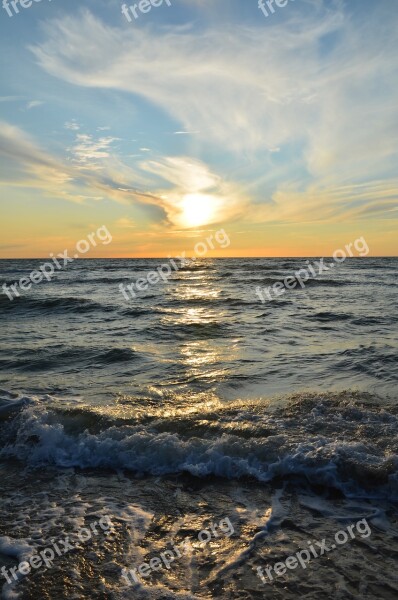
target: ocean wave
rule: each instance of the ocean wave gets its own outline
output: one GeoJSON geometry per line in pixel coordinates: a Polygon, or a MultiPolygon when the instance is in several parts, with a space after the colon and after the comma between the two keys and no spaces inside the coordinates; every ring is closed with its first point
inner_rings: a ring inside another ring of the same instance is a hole
{"type": "Polygon", "coordinates": [[[364,373],[376,377],[382,376],[384,381],[397,382],[398,378],[397,372],[398,358],[396,348],[386,344],[382,346],[371,344],[367,346],[361,345],[360,347],[350,348],[338,353],[336,359],[335,368],[342,371],[344,370],[359,373],[364,373]]]}
{"type": "Polygon", "coordinates": [[[54,371],[74,370],[78,364],[80,368],[97,368],[113,364],[129,362],[138,358],[139,354],[130,348],[115,348],[109,349],[94,347],[75,346],[67,348],[57,346],[37,349],[32,357],[32,351],[19,351],[14,358],[8,358],[0,359],[0,370],[21,370],[25,372],[36,372],[49,370],[54,371]]]}
{"type": "Polygon", "coordinates": [[[324,312],[315,313],[314,315],[308,315],[309,320],[314,319],[323,322],[327,322],[344,321],[352,319],[353,317],[352,315],[340,313],[324,311],[324,312]]]}
{"type": "MultiPolygon", "coordinates": [[[[238,283],[253,284],[254,286],[267,287],[272,286],[277,283],[282,283],[284,286],[284,279],[287,277],[294,277],[294,272],[286,272],[284,274],[272,277],[257,277],[249,277],[242,275],[242,277],[235,276],[230,278],[232,283],[238,283]]],[[[351,281],[336,280],[321,278],[311,278],[304,282],[305,283],[305,287],[310,286],[333,287],[342,287],[352,285],[351,281]]],[[[295,288],[290,289],[289,291],[302,290],[301,286],[297,284],[295,288]]]]}
{"type": "Polygon", "coordinates": [[[162,310],[156,307],[141,308],[137,306],[133,308],[127,308],[119,310],[118,313],[123,316],[128,316],[139,317],[148,315],[161,314],[165,314],[162,310]]]}
{"type": "Polygon", "coordinates": [[[100,411],[87,408],[61,408],[47,398],[4,398],[3,403],[9,415],[6,427],[1,428],[2,457],[13,457],[32,467],[39,467],[47,464],[65,467],[125,469],[144,474],[159,475],[186,472],[199,477],[212,476],[234,479],[249,477],[262,482],[287,478],[337,489],[347,496],[362,496],[398,499],[398,416],[395,407],[384,408],[373,399],[350,393],[294,396],[284,406],[272,407],[263,402],[241,401],[229,404],[211,401],[204,407],[170,410],[134,408],[130,411],[100,411]],[[15,404],[14,414],[9,405],[15,404]]]}
{"type": "Polygon", "coordinates": [[[117,286],[121,283],[131,282],[133,276],[129,276],[125,276],[115,277],[90,277],[74,278],[66,279],[59,278],[52,280],[52,284],[56,284],[63,285],[68,284],[75,285],[75,284],[79,285],[83,284],[88,285],[103,284],[113,284],[117,286]]]}
{"type": "Polygon", "coordinates": [[[99,310],[107,312],[115,310],[115,306],[105,305],[86,298],[82,298],[67,296],[51,297],[39,298],[41,297],[22,296],[11,301],[5,295],[0,295],[0,307],[2,311],[15,311],[13,310],[54,312],[55,311],[72,311],[78,313],[85,313],[99,310]]]}
{"type": "Polygon", "coordinates": [[[227,323],[223,322],[198,322],[182,323],[175,321],[171,321],[167,323],[162,322],[155,325],[151,324],[144,330],[147,337],[152,338],[165,340],[169,339],[174,341],[187,338],[190,339],[211,339],[217,337],[221,337],[225,336],[229,328],[227,323]]]}

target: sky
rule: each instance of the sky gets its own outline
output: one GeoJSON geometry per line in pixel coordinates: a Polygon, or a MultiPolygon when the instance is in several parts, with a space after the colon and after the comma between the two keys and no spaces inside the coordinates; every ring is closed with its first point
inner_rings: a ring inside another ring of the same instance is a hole
{"type": "Polygon", "coordinates": [[[0,211],[2,227],[0,258],[39,258],[71,247],[102,225],[112,234],[112,243],[91,249],[88,257],[166,257],[186,250],[223,228],[231,242],[229,248],[215,248],[208,256],[327,256],[360,237],[365,237],[371,256],[397,256],[398,138],[398,0],[288,0],[284,6],[260,10],[257,0],[170,0],[134,16],[126,3],[127,20],[120,0],[37,0],[16,14],[10,1],[3,8],[0,1],[0,211]]]}

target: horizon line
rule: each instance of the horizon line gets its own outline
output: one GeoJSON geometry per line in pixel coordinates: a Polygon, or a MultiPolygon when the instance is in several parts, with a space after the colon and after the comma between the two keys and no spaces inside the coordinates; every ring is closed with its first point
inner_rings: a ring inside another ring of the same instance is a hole
{"type": "MultiPolygon", "coordinates": [[[[333,258],[333,256],[310,255],[304,255],[300,256],[234,256],[200,257],[194,257],[195,260],[207,260],[250,259],[298,259],[321,258],[333,258]]],[[[143,257],[135,256],[127,257],[129,256],[113,257],[85,257],[72,258],[74,262],[78,260],[151,260],[163,259],[168,260],[176,257],[153,256],[143,257]]],[[[361,259],[386,258],[398,258],[398,255],[373,255],[371,256],[347,256],[344,260],[361,259]]],[[[45,260],[51,257],[47,256],[43,256],[41,257],[12,257],[4,258],[0,257],[0,261],[11,260],[45,260]]],[[[188,260],[193,260],[192,258],[188,260]]]]}

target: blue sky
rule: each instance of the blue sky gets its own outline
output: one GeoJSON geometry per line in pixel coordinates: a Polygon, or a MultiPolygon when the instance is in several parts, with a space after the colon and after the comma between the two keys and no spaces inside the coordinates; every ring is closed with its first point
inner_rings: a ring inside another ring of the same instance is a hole
{"type": "Polygon", "coordinates": [[[366,234],[373,254],[396,254],[398,90],[397,65],[398,3],[394,0],[291,0],[266,19],[255,0],[172,0],[129,23],[122,14],[120,0],[41,0],[10,18],[4,8],[0,12],[1,68],[0,113],[1,205],[6,234],[0,249],[0,257],[47,255],[57,245],[71,243],[95,226],[106,224],[114,233],[111,256],[167,255],[186,246],[188,239],[221,226],[235,234],[230,255],[314,255],[330,251],[366,234]]]}

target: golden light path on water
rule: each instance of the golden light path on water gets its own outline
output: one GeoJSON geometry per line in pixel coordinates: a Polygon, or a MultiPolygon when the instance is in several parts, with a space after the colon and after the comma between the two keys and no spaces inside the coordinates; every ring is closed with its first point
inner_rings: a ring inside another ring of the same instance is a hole
{"type": "Polygon", "coordinates": [[[174,299],[188,303],[187,307],[180,309],[176,315],[166,317],[166,322],[173,326],[197,326],[197,333],[205,338],[188,341],[184,341],[178,349],[180,357],[181,366],[185,369],[185,375],[188,381],[193,381],[198,377],[214,383],[222,381],[228,374],[228,370],[225,366],[232,355],[237,354],[237,341],[231,341],[231,346],[227,349],[223,343],[218,343],[217,338],[210,334],[220,327],[226,326],[229,317],[225,310],[211,308],[211,301],[219,298],[222,292],[221,288],[213,284],[213,278],[208,272],[212,261],[207,261],[207,271],[196,270],[184,272],[186,283],[178,284],[172,294],[174,299]],[[189,302],[192,300],[196,302],[203,301],[203,306],[189,307],[189,302]]]}
{"type": "MultiPolygon", "coordinates": [[[[176,301],[176,306],[157,307],[160,312],[159,325],[166,331],[173,332],[173,353],[169,352],[169,346],[150,342],[144,344],[134,343],[131,349],[136,352],[148,354],[159,363],[170,364],[170,369],[175,370],[175,375],[165,383],[155,380],[151,386],[145,388],[152,400],[144,401],[129,396],[120,398],[117,403],[117,413],[122,418],[130,418],[132,408],[137,416],[146,413],[149,417],[179,415],[212,411],[221,404],[215,391],[216,386],[228,378],[230,374],[229,362],[238,360],[241,352],[239,339],[231,339],[226,346],[224,331],[231,317],[226,310],[212,306],[212,301],[220,297],[222,293],[220,286],[214,284],[214,277],[208,274],[212,261],[206,259],[206,270],[200,268],[200,258],[192,270],[182,270],[176,274],[176,282],[171,279],[165,291],[171,301],[176,301]],[[199,382],[210,384],[213,391],[201,392],[199,387],[195,392],[189,386],[199,382]],[[152,401],[155,396],[160,401],[152,401]]],[[[111,411],[114,415],[115,406],[111,411]]]]}

